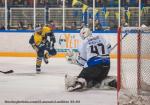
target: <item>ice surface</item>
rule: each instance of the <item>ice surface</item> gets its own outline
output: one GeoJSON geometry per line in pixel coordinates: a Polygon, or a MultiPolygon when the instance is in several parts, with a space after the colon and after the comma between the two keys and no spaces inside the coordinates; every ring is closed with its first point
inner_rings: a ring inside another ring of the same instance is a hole
{"type": "MultiPolygon", "coordinates": [[[[48,101],[52,103],[47,103],[47,105],[117,105],[117,92],[114,90],[102,90],[94,89],[81,92],[69,92],[65,91],[64,84],[64,75],[67,74],[75,76],[79,74],[82,68],[76,65],[70,64],[63,58],[50,58],[49,60],[49,64],[47,65],[43,63],[42,65],[42,69],[43,73],[41,74],[35,74],[35,58],[15,57],[0,57],[0,70],[6,71],[11,69],[15,71],[13,72],[15,73],[6,75],[1,73],[0,76],[0,105],[6,105],[8,101],[27,101],[25,102],[37,101],[37,103],[22,103],[18,104],[27,105],[32,105],[36,104],[39,105],[43,105],[42,101],[48,101]],[[59,103],[54,103],[57,101],[62,101],[59,103]],[[62,102],[66,100],[66,103],[62,102]],[[70,103],[73,102],[74,100],[74,103],[70,103]]],[[[116,60],[111,60],[111,69],[109,75],[116,75],[116,60]]],[[[9,103],[9,105],[16,105],[16,103],[9,103]]]]}

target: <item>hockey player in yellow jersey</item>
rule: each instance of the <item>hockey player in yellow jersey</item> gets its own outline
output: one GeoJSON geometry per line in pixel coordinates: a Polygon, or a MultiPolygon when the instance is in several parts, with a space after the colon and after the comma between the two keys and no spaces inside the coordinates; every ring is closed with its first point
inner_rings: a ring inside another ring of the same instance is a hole
{"type": "Polygon", "coordinates": [[[47,26],[43,26],[45,27],[40,27],[36,29],[34,34],[31,37],[29,41],[29,42],[33,48],[36,52],[37,53],[36,66],[36,72],[39,73],[41,72],[41,68],[42,60],[42,58],[47,65],[48,63],[48,58],[51,56],[56,55],[56,51],[54,47],[54,43],[56,42],[55,39],[55,37],[53,33],[51,28],[47,26]]]}

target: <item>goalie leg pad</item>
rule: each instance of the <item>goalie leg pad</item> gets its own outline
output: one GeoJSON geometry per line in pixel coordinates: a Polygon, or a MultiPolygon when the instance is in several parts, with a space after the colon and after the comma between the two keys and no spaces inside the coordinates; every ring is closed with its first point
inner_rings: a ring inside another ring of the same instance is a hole
{"type": "Polygon", "coordinates": [[[87,84],[85,79],[83,78],[78,78],[74,85],[67,88],[67,91],[71,92],[74,91],[78,90],[83,89],[86,85],[87,84]]]}
{"type": "Polygon", "coordinates": [[[74,77],[67,75],[65,75],[65,86],[66,90],[70,92],[84,88],[86,85],[86,80],[84,78],[80,78],[74,77]]]}
{"type": "Polygon", "coordinates": [[[67,89],[69,87],[74,86],[76,81],[77,81],[77,77],[68,75],[66,73],[65,78],[65,88],[67,89]]]}
{"type": "Polygon", "coordinates": [[[71,92],[74,91],[78,90],[83,88],[83,84],[79,82],[78,82],[74,85],[76,86],[71,86],[67,88],[67,91],[71,92]]]}
{"type": "Polygon", "coordinates": [[[101,83],[99,87],[101,89],[116,89],[117,87],[117,83],[116,76],[109,76],[105,78],[101,83]]]}
{"type": "Polygon", "coordinates": [[[108,83],[108,85],[111,87],[117,88],[117,83],[116,79],[113,80],[108,83]]]}

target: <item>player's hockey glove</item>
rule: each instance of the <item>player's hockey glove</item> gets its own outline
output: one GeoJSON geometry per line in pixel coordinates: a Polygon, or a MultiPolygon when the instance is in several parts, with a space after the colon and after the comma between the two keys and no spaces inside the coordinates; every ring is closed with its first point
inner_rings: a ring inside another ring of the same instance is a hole
{"type": "Polygon", "coordinates": [[[31,44],[32,47],[37,53],[38,51],[39,50],[37,46],[33,43],[34,44],[31,44]]]}

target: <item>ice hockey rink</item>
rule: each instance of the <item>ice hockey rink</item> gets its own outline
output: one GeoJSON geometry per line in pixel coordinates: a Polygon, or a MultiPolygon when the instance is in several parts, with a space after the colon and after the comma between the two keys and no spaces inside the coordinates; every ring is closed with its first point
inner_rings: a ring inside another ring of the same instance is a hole
{"type": "MultiPolygon", "coordinates": [[[[108,90],[90,89],[85,91],[79,92],[67,92],[65,89],[64,82],[64,78],[65,74],[69,74],[70,75],[75,76],[79,74],[82,68],[76,65],[68,63],[65,58],[50,58],[49,60],[49,64],[47,65],[43,63],[42,68],[42,73],[40,74],[35,74],[35,60],[37,60],[33,57],[0,57],[0,70],[6,71],[9,70],[14,70],[14,73],[10,74],[0,74],[0,105],[5,105],[9,103],[9,105],[16,105],[17,101],[19,104],[28,105],[33,105],[35,104],[40,105],[44,103],[41,102],[45,102],[44,104],[53,105],[117,105],[117,91],[115,90],[108,90]]],[[[111,68],[109,74],[110,75],[116,75],[117,70],[116,67],[116,59],[112,59],[111,62],[111,68]]]]}

